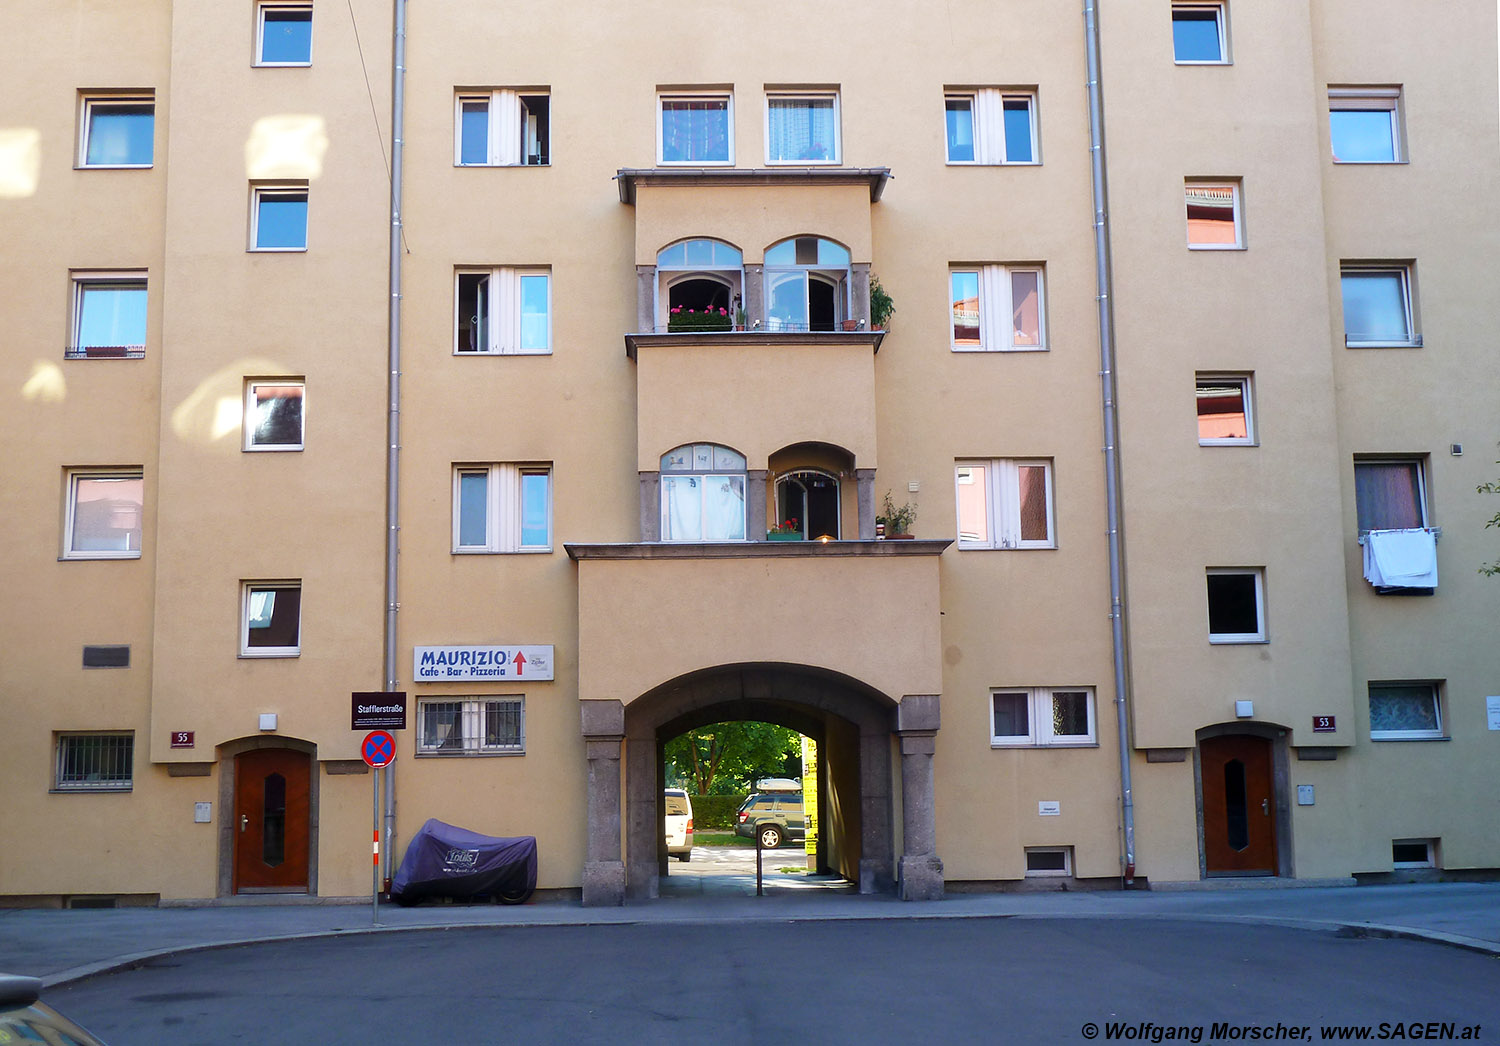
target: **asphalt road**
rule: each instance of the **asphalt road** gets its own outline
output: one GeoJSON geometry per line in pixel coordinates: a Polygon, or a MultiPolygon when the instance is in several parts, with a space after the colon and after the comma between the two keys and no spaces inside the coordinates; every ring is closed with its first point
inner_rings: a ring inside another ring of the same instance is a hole
{"type": "Polygon", "coordinates": [[[1478,1024],[1470,1040],[1500,1043],[1500,960],[1456,949],[1408,940],[1341,937],[1335,933],[1249,925],[1161,920],[982,919],[701,924],[658,924],[433,931],[263,944],[181,955],[49,992],[47,1001],[115,1046],[253,1042],[316,1043],[761,1043],[794,1039],[815,1043],[1079,1043],[1091,1041],[1254,1041],[1241,1028],[1308,1029],[1308,1041],[1327,1041],[1322,1026],[1346,1024],[1379,1037],[1382,1022],[1399,1023],[1409,1040],[1413,1022],[1451,1022],[1456,1037],[1478,1024]],[[1183,1030],[1174,1039],[1139,1022],[1183,1030]]]}

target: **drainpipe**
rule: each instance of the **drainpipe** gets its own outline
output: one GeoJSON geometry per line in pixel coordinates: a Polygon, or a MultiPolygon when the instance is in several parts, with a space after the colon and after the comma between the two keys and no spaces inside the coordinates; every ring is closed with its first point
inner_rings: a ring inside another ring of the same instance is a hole
{"type": "MultiPolygon", "coordinates": [[[[388,379],[389,411],[388,415],[386,545],[384,661],[386,691],[397,689],[397,656],[399,520],[400,382],[402,199],[406,0],[394,0],[390,208],[389,257],[388,379]]],[[[395,831],[395,764],[385,767],[384,878],[387,892],[394,873],[395,831]]]]}
{"type": "Polygon", "coordinates": [[[1124,610],[1123,606],[1121,512],[1116,379],[1114,365],[1114,330],[1111,295],[1112,289],[1100,58],[1100,42],[1097,18],[1097,0],[1084,0],[1088,100],[1096,262],[1097,307],[1100,338],[1100,369],[1104,443],[1113,666],[1119,752],[1123,846],[1123,876],[1126,886],[1134,882],[1136,862],[1133,794],[1131,779],[1124,610]]]}

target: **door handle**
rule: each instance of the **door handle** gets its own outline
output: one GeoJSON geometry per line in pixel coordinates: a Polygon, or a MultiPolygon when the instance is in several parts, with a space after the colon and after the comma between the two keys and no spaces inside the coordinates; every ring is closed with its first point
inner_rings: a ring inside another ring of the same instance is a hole
{"type": "Polygon", "coordinates": [[[1269,816],[1269,799],[1267,798],[1262,800],[1263,815],[1269,816]]]}
{"type": "Polygon", "coordinates": [[[240,818],[240,831],[242,832],[246,831],[248,824],[248,816],[242,814],[240,818]]]}

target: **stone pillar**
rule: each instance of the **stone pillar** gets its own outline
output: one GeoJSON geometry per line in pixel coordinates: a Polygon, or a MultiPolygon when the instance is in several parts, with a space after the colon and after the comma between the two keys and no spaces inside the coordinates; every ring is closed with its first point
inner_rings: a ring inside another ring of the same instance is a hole
{"type": "Polygon", "coordinates": [[[876,470],[867,468],[856,468],[858,519],[858,538],[862,540],[873,540],[875,536],[875,508],[874,485],[876,470]]]}
{"type": "Polygon", "coordinates": [[[660,540],[660,473],[656,471],[643,471],[638,473],[640,485],[640,542],[656,542],[660,540]]]}
{"type": "Polygon", "coordinates": [[[850,291],[851,307],[850,318],[864,321],[861,330],[870,330],[870,288],[869,271],[870,267],[868,263],[852,263],[851,268],[851,284],[850,291]]]}
{"type": "Polygon", "coordinates": [[[746,327],[751,330],[765,328],[765,304],[763,266],[758,264],[744,266],[744,279],[743,306],[747,315],[746,327]]]}
{"type": "Polygon", "coordinates": [[[659,897],[659,852],[664,846],[663,823],[659,818],[662,799],[661,779],[657,775],[657,744],[654,728],[643,729],[638,723],[627,728],[626,744],[625,841],[625,886],[627,899],[635,900],[659,897]]]}
{"type": "Polygon", "coordinates": [[[859,864],[859,893],[864,894],[889,893],[894,883],[893,812],[891,789],[891,725],[887,722],[861,723],[859,739],[860,767],[861,853],[859,864]]]}
{"type": "Polygon", "coordinates": [[[588,764],[588,832],[586,858],[582,880],[582,902],[584,906],[617,906],[623,904],[625,893],[625,868],[621,858],[620,767],[620,749],[624,734],[624,714],[622,702],[613,700],[584,700],[579,703],[588,764]]]}
{"type": "Polygon", "coordinates": [[[767,532],[767,491],[769,471],[764,469],[747,471],[746,484],[747,539],[751,541],[765,541],[767,532]]]}
{"type": "Polygon", "coordinates": [[[943,865],[936,853],[934,781],[932,760],[935,749],[935,735],[939,726],[939,695],[906,695],[901,700],[897,714],[902,764],[903,831],[904,843],[898,869],[899,895],[904,900],[939,900],[944,894],[943,865]]]}
{"type": "Polygon", "coordinates": [[[637,317],[635,330],[639,333],[652,333],[655,329],[655,300],[657,271],[655,266],[637,265],[636,269],[637,273],[637,317]]]}

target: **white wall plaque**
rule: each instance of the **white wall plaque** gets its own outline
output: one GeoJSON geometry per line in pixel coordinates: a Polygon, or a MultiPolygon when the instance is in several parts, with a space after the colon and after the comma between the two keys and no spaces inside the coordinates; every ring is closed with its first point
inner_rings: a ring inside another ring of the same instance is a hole
{"type": "Polygon", "coordinates": [[[417,681],[536,680],[553,680],[553,646],[462,645],[458,646],[420,646],[413,649],[413,679],[417,681]]]}
{"type": "Polygon", "coordinates": [[[1500,731],[1500,696],[1486,696],[1487,721],[1488,729],[1492,731],[1500,731]]]}
{"type": "Polygon", "coordinates": [[[211,816],[212,802],[194,802],[194,823],[211,823],[211,816]]]}
{"type": "Polygon", "coordinates": [[[1297,804],[1301,806],[1311,806],[1315,805],[1315,791],[1313,785],[1296,785],[1297,797],[1297,804]]]}
{"type": "Polygon", "coordinates": [[[1060,801],[1038,801],[1038,816],[1060,816],[1060,801]]]}

